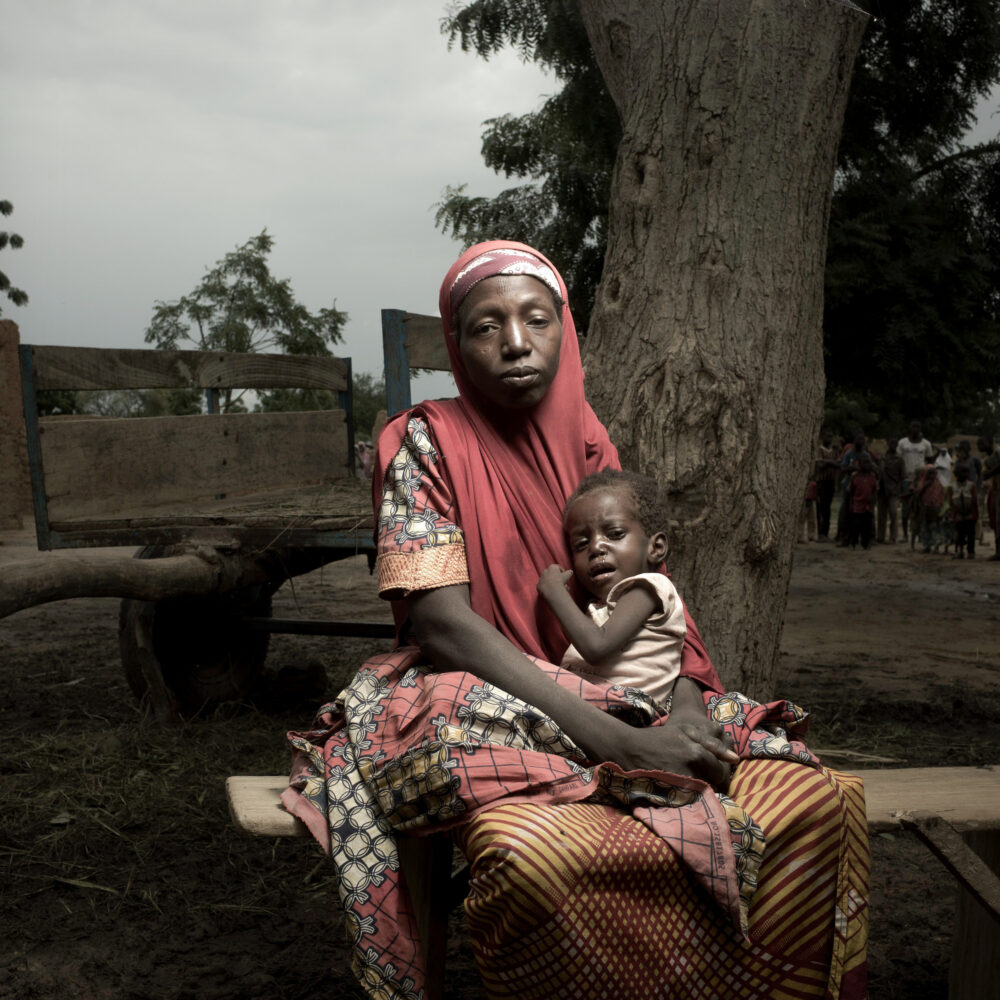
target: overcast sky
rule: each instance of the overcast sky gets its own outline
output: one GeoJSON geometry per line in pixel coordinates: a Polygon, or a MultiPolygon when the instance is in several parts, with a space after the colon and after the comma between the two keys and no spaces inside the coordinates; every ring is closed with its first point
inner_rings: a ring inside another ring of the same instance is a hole
{"type": "MultiPolygon", "coordinates": [[[[173,300],[193,289],[209,265],[266,227],[276,241],[270,264],[275,277],[290,278],[296,294],[311,310],[335,303],[351,315],[341,353],[353,357],[356,371],[381,372],[379,310],[386,306],[436,314],[438,285],[461,247],[434,229],[434,207],[446,185],[467,182],[471,193],[493,194],[508,183],[483,167],[479,150],[483,120],[502,113],[532,111],[557,83],[512,54],[487,62],[448,46],[439,29],[445,0],[381,0],[369,4],[329,0],[4,0],[0,61],[0,192],[16,209],[3,225],[25,237],[24,249],[2,252],[0,268],[31,297],[27,308],[4,304],[4,315],[18,321],[24,343],[141,347],[155,300],[173,300]]],[[[997,135],[996,117],[976,130],[979,139],[997,135]]]]}
{"type": "Polygon", "coordinates": [[[487,62],[448,46],[439,29],[444,0],[381,0],[371,4],[325,0],[4,0],[0,68],[0,195],[15,206],[2,226],[24,236],[24,249],[2,252],[0,268],[31,297],[27,308],[3,303],[4,316],[18,322],[23,343],[141,347],[155,300],[172,300],[194,289],[207,267],[266,227],[274,239],[271,273],[290,280],[299,299],[312,309],[335,303],[350,315],[343,354],[353,357],[356,371],[381,372],[380,308],[395,307],[436,314],[438,284],[462,247],[433,227],[434,208],[447,184],[469,183],[471,192],[493,194],[505,184],[481,164],[481,122],[495,115],[533,110],[554,83],[512,54],[487,62]]]}

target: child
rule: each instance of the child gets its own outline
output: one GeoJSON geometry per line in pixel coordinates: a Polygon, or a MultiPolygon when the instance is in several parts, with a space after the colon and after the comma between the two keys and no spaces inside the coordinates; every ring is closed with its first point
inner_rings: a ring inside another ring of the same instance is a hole
{"type": "Polygon", "coordinates": [[[975,536],[978,517],[978,497],[975,483],[970,478],[970,464],[960,460],[954,467],[954,482],[948,489],[948,499],[951,518],[956,529],[955,558],[965,558],[965,548],[970,558],[975,558],[975,536]]]}
{"type": "Polygon", "coordinates": [[[563,520],[572,555],[572,572],[552,564],[541,574],[536,588],[556,615],[572,643],[561,664],[592,683],[625,685],[646,691],[660,706],[671,693],[679,671],[686,630],[683,605],[675,587],[661,570],[667,551],[666,534],[657,527],[657,483],[635,474],[605,470],[584,478],[565,505],[563,520]],[[568,591],[566,583],[572,578],[594,599],[584,614],[568,591]]]}
{"type": "Polygon", "coordinates": [[[874,531],[874,508],[878,482],[871,456],[867,451],[859,456],[857,471],[852,473],[849,486],[850,508],[850,527],[849,542],[852,549],[857,547],[859,539],[865,551],[870,547],[874,531]]]}
{"type": "Polygon", "coordinates": [[[913,531],[910,542],[917,537],[918,531],[925,555],[938,547],[943,543],[940,528],[940,520],[942,509],[946,501],[946,493],[939,480],[933,458],[930,457],[918,475],[915,490],[915,497],[918,513],[918,528],[913,531]]]}

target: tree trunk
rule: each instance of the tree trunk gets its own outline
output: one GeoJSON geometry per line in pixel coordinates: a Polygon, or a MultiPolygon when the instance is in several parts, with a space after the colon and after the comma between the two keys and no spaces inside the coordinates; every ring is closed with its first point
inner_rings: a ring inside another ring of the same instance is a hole
{"type": "Polygon", "coordinates": [[[700,628],[724,683],[761,698],[771,694],[799,513],[809,475],[823,399],[822,304],[826,237],[836,152],[852,67],[867,19],[859,9],[837,0],[696,0],[654,3],[643,0],[581,0],[581,8],[598,64],[620,113],[623,130],[611,193],[608,250],[586,347],[587,394],[617,443],[624,466],[659,477],[672,497],[670,569],[700,628]]]}

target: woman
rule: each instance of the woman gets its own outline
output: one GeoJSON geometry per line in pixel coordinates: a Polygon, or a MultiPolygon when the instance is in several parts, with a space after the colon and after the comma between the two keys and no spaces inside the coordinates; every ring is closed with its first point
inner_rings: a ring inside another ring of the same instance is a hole
{"type": "Polygon", "coordinates": [[[618,463],[616,452],[584,398],[582,366],[564,284],[546,258],[522,244],[499,242],[474,246],[455,263],[441,288],[441,315],[459,398],[421,405],[389,422],[380,439],[375,465],[379,589],[393,604],[403,645],[365,665],[311,733],[290,735],[300,757],[285,801],[335,857],[358,973],[372,996],[416,997],[423,979],[410,912],[396,876],[395,832],[420,833],[450,827],[472,866],[467,921],[485,986],[492,997],[687,996],[863,996],[867,858],[863,799],[857,779],[836,781],[794,737],[803,715],[787,703],[759,706],[739,696],[725,696],[691,619],[670,715],[666,717],[638,690],[596,687],[554,666],[568,643],[534,588],[541,569],[566,559],[561,507],[584,474],[618,463]]]}

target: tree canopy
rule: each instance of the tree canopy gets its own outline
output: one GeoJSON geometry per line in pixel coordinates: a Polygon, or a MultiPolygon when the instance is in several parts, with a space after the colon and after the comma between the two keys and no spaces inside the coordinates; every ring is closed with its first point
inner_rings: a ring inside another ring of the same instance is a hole
{"type": "MultiPolygon", "coordinates": [[[[227,254],[210,269],[191,293],[173,302],[156,301],[152,320],[145,334],[145,341],[163,349],[177,349],[187,344],[199,350],[245,353],[273,352],[313,355],[330,355],[330,346],[340,342],[347,315],[332,305],[312,313],[295,298],[289,279],[276,279],[271,275],[267,258],[273,247],[273,239],[265,230],[227,254]]],[[[296,390],[285,390],[268,402],[271,394],[262,394],[263,408],[286,409],[305,409],[316,401],[295,395],[296,390]]],[[[229,392],[222,406],[229,411],[237,404],[237,398],[229,392]]]]}
{"type": "MultiPolygon", "coordinates": [[[[1000,142],[963,146],[979,101],[1000,79],[1000,0],[898,0],[890,5],[873,0],[871,21],[857,61],[838,155],[826,274],[825,344],[828,416],[848,411],[867,413],[878,433],[918,415],[934,434],[983,422],[995,406],[1000,352],[1000,142]]],[[[471,196],[460,186],[447,188],[437,213],[438,226],[466,242],[498,237],[521,239],[539,247],[560,265],[571,289],[578,328],[586,330],[606,247],[608,198],[621,125],[594,60],[575,0],[477,0],[451,9],[442,26],[450,41],[487,59],[509,45],[552,72],[562,87],[536,111],[520,116],[504,115],[485,122],[482,153],[488,166],[525,182],[491,199],[471,196]]]]}
{"type": "MultiPolygon", "coordinates": [[[[28,304],[28,295],[22,290],[13,285],[8,277],[4,272],[0,270],[0,292],[16,306],[22,306],[28,304]]],[[[24,242],[22,237],[16,233],[4,231],[0,231],[0,250],[6,249],[9,245],[10,249],[18,249],[22,247],[24,242]]],[[[5,216],[11,215],[13,211],[13,204],[8,200],[0,199],[0,215],[5,216]]]]}

